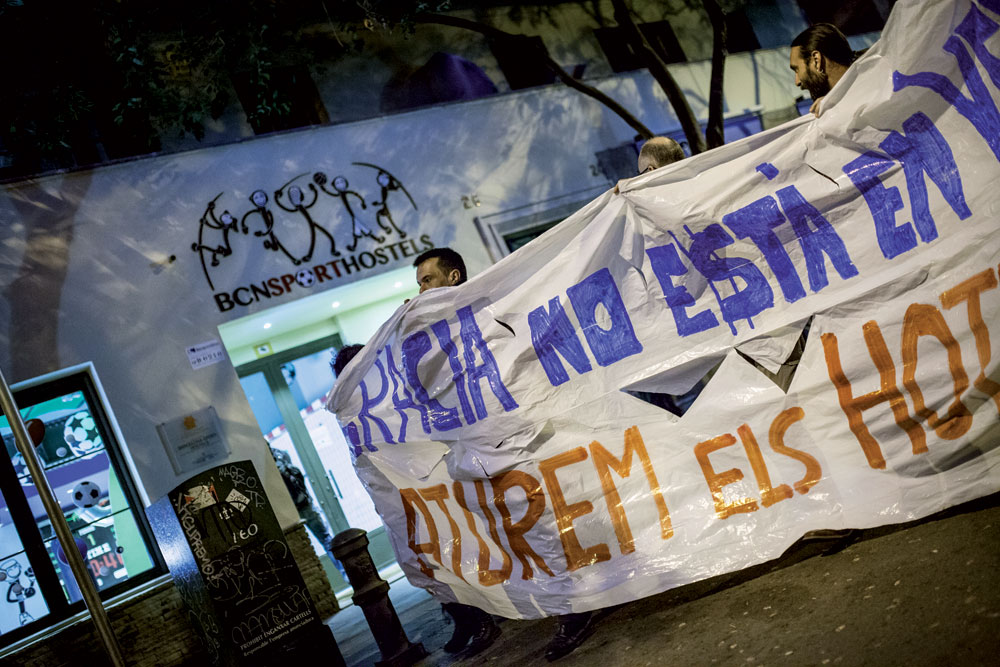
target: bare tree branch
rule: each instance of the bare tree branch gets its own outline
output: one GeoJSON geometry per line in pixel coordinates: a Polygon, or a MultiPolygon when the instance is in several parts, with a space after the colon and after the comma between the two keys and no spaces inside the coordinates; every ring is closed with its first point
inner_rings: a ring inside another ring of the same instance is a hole
{"type": "Polygon", "coordinates": [[[659,56],[645,38],[632,19],[630,11],[624,0],[612,0],[616,21],[647,67],[649,71],[666,95],[684,131],[692,155],[705,151],[705,144],[699,125],[683,92],[669,71],[665,62],[659,56]]]}
{"type": "MultiPolygon", "coordinates": [[[[647,139],[655,135],[645,125],[616,101],[601,91],[574,78],[568,73],[543,50],[538,50],[537,55],[542,64],[552,71],[558,79],[568,86],[590,97],[603,104],[620,117],[641,136],[647,139]]],[[[491,39],[519,43],[526,48],[535,48],[525,36],[513,34],[483,23],[459,17],[433,13],[419,13],[414,18],[414,23],[435,24],[459,28],[477,32],[491,39]]]]}
{"type": "Polygon", "coordinates": [[[708,124],[706,130],[706,140],[709,149],[725,144],[724,131],[723,104],[724,98],[724,77],[725,61],[727,54],[727,38],[726,17],[724,12],[716,0],[702,0],[702,4],[710,19],[713,30],[713,50],[711,67],[708,124]]]}

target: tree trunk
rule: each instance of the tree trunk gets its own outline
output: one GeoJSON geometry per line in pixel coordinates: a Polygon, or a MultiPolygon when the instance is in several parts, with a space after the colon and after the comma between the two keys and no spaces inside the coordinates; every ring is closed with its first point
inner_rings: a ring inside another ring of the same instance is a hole
{"type": "Polygon", "coordinates": [[[699,125],[683,92],[669,71],[667,66],[644,37],[632,19],[629,9],[623,0],[612,0],[616,22],[625,33],[627,40],[646,65],[649,71],[666,95],[682,127],[692,155],[705,151],[705,144],[699,125]]]}
{"type": "Polygon", "coordinates": [[[723,89],[725,61],[727,54],[727,33],[725,15],[719,4],[714,0],[702,0],[703,5],[711,21],[713,30],[713,49],[711,69],[708,124],[706,130],[706,140],[709,149],[725,144],[723,111],[724,93],[723,89]]]}
{"type": "MultiPolygon", "coordinates": [[[[558,79],[568,86],[590,97],[603,104],[620,117],[642,137],[647,139],[655,135],[644,124],[612,98],[595,88],[575,79],[568,73],[545,52],[541,51],[538,56],[543,65],[552,71],[558,79]]],[[[435,24],[465,29],[480,33],[489,38],[499,40],[509,40],[515,42],[525,41],[521,35],[512,34],[479,22],[458,17],[432,13],[421,13],[414,17],[414,23],[435,24]]]]}

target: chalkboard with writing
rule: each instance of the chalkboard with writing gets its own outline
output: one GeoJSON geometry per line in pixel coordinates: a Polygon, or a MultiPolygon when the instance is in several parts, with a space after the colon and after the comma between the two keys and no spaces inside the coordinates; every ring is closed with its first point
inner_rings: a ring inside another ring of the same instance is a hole
{"type": "Polygon", "coordinates": [[[335,665],[344,663],[329,628],[322,624],[251,461],[240,461],[222,465],[189,478],[149,509],[150,518],[178,589],[188,606],[191,620],[202,635],[215,665],[274,665],[276,659],[323,654],[335,665]]]}

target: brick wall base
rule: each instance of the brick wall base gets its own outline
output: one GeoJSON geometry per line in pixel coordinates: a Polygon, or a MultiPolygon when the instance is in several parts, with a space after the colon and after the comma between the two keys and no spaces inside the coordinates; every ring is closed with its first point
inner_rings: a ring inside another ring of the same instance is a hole
{"type": "Polygon", "coordinates": [[[324,620],[335,614],[339,609],[338,603],[322,565],[312,546],[304,524],[300,523],[285,532],[285,537],[294,558],[298,565],[317,610],[319,617],[324,620]]]}

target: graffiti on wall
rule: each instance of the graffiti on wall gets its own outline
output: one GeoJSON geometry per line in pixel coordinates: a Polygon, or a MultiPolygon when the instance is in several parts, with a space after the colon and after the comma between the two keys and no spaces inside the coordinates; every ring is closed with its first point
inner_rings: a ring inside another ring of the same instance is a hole
{"type": "Polygon", "coordinates": [[[368,162],[352,162],[373,175],[374,187],[370,196],[360,187],[355,188],[343,174],[331,176],[321,171],[299,174],[271,192],[257,187],[249,196],[249,206],[236,213],[220,205],[221,192],[208,202],[198,224],[197,238],[190,246],[197,253],[205,279],[221,312],[290,292],[297,286],[304,288],[415,255],[434,246],[428,236],[409,233],[398,224],[404,212],[418,208],[414,199],[401,181],[385,168],[368,162]],[[289,272],[266,277],[220,292],[217,284],[228,260],[243,252],[255,253],[257,248],[274,253],[289,264],[289,272]]]}

